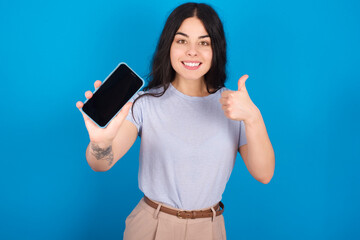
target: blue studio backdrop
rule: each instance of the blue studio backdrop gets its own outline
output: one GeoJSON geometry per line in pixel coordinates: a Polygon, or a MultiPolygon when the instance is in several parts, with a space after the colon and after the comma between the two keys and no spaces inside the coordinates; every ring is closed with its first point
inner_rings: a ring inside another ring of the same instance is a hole
{"type": "MultiPolygon", "coordinates": [[[[142,196],[137,183],[139,139],[126,155],[108,172],[94,172],[86,162],[85,152],[89,139],[82,117],[75,104],[78,100],[85,101],[84,91],[93,90],[93,82],[98,79],[103,80],[120,61],[126,62],[140,75],[145,77],[160,34],[165,21],[170,12],[183,1],[68,1],[46,1],[0,0],[0,78],[1,82],[0,193],[0,239],[122,239],[126,218],[142,196]]],[[[286,1],[247,0],[237,1],[216,0],[207,2],[215,8],[223,21],[228,43],[227,87],[236,90],[238,78],[244,74],[250,75],[246,85],[251,98],[261,111],[276,154],[276,167],[273,179],[266,185],[256,181],[249,173],[239,154],[223,198],[226,208],[224,213],[228,239],[360,239],[359,110],[360,64],[360,1],[320,0],[286,1]]]]}

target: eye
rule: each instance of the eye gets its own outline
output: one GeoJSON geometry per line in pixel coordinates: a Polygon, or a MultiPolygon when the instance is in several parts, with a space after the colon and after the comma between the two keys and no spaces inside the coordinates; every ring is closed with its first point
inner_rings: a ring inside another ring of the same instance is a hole
{"type": "Polygon", "coordinates": [[[181,39],[180,39],[176,41],[178,44],[185,44],[187,42],[185,40],[181,39]]]}
{"type": "Polygon", "coordinates": [[[210,42],[206,41],[201,41],[199,44],[203,46],[209,46],[210,44],[210,42]]]}

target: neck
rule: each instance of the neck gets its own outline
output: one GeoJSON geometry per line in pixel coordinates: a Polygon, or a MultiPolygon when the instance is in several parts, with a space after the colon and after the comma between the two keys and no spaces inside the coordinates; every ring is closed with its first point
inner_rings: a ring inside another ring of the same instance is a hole
{"type": "Polygon", "coordinates": [[[176,77],[172,83],[173,86],[179,91],[186,95],[194,97],[201,97],[208,96],[209,94],[207,90],[206,85],[203,78],[196,80],[192,80],[180,79],[176,77]]]}

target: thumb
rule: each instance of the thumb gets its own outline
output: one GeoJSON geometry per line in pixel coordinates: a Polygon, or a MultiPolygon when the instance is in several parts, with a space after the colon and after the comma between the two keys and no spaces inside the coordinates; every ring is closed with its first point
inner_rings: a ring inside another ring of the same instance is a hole
{"type": "Polygon", "coordinates": [[[126,117],[128,114],[132,105],[132,102],[130,102],[126,103],[123,107],[123,109],[121,109],[120,113],[126,117]]]}
{"type": "Polygon", "coordinates": [[[245,88],[246,90],[245,83],[249,76],[246,74],[244,75],[239,79],[238,84],[238,91],[239,91],[243,88],[245,88]]]}
{"type": "Polygon", "coordinates": [[[118,114],[117,114],[109,125],[114,126],[114,125],[117,126],[121,125],[124,120],[127,116],[132,105],[132,102],[127,102],[122,108],[118,114]]]}

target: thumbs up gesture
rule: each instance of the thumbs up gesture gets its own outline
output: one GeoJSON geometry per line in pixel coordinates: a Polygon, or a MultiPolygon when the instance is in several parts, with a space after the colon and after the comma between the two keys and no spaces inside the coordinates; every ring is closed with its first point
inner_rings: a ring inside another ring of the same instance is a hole
{"type": "Polygon", "coordinates": [[[219,100],[222,105],[222,108],[226,117],[232,120],[248,122],[252,120],[257,118],[260,113],[258,109],[252,101],[248,93],[246,88],[245,83],[248,78],[248,75],[243,75],[238,82],[238,91],[226,91],[222,92],[220,100],[219,100]]]}

